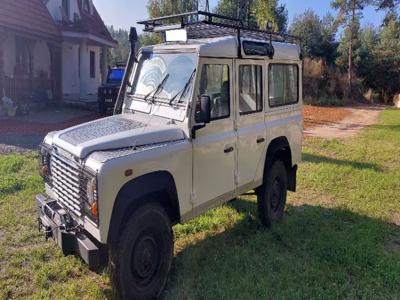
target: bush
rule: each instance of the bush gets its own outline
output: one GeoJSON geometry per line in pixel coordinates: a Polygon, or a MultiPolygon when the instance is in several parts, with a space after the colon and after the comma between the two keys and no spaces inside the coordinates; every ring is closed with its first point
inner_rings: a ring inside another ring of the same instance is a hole
{"type": "Polygon", "coordinates": [[[310,105],[321,106],[336,106],[334,107],[344,106],[345,102],[343,99],[333,98],[317,98],[305,97],[304,100],[304,104],[310,105]]]}
{"type": "Polygon", "coordinates": [[[309,104],[327,106],[340,106],[344,105],[348,96],[346,92],[347,89],[346,84],[346,75],[339,72],[337,68],[327,65],[326,62],[320,59],[314,60],[307,58],[304,60],[303,81],[303,91],[305,103],[309,104]]]}

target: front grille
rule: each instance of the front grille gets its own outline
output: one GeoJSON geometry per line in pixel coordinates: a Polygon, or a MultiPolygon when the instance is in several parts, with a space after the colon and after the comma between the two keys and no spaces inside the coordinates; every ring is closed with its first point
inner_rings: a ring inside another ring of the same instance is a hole
{"type": "Polygon", "coordinates": [[[51,155],[50,165],[51,179],[53,190],[57,196],[57,200],[66,208],[78,216],[82,216],[82,210],[86,195],[86,191],[87,177],[83,176],[83,173],[77,165],[55,154],[51,155]]]}

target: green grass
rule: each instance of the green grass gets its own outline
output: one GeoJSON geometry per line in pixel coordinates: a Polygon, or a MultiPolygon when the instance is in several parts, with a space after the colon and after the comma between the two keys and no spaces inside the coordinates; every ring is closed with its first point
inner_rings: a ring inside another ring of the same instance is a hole
{"type": "MultiPolygon", "coordinates": [[[[307,140],[304,147],[303,161],[299,171],[298,194],[290,194],[285,219],[271,230],[264,229],[257,220],[255,196],[249,193],[186,224],[175,226],[176,254],[170,278],[164,295],[165,299],[251,299],[288,298],[292,299],[315,298],[370,298],[400,299],[400,140],[400,111],[386,110],[381,115],[380,123],[363,131],[358,137],[344,141],[307,140]]],[[[22,155],[0,156],[0,299],[19,298],[50,299],[102,299],[111,297],[108,275],[91,273],[80,260],[71,256],[65,258],[52,242],[46,243],[36,228],[34,203],[33,198],[35,193],[42,192],[42,184],[36,170],[37,165],[35,155],[22,155]]]]}

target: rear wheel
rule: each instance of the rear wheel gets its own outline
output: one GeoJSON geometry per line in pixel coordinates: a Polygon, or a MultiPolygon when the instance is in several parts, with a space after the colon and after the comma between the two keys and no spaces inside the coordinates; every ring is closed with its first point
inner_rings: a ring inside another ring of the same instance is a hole
{"type": "Polygon", "coordinates": [[[287,193],[287,172],[284,164],[281,160],[276,160],[271,167],[267,172],[264,181],[263,185],[258,195],[258,212],[260,219],[265,226],[269,227],[281,219],[282,219],[286,203],[287,193]]]}
{"type": "Polygon", "coordinates": [[[142,207],[135,211],[122,234],[117,247],[112,250],[111,260],[110,264],[112,280],[116,294],[122,299],[151,299],[158,298],[162,292],[167,280],[168,274],[171,266],[173,251],[173,235],[169,217],[161,206],[156,204],[150,204],[142,207]]]}

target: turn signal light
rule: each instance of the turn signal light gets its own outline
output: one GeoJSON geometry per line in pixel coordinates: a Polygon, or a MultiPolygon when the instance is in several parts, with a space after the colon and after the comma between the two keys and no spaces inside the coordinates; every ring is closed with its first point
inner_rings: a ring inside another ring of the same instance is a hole
{"type": "Polygon", "coordinates": [[[91,209],[91,211],[92,215],[97,217],[98,215],[98,208],[97,201],[96,201],[92,204],[91,209]]]}

